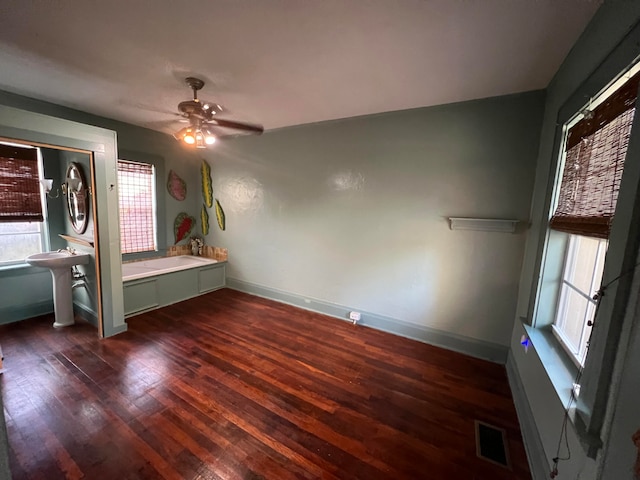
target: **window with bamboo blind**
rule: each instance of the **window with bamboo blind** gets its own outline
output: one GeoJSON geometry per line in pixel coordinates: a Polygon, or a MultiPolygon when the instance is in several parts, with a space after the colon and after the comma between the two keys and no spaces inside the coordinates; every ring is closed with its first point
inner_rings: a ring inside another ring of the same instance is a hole
{"type": "Polygon", "coordinates": [[[0,266],[6,266],[24,263],[24,258],[31,254],[42,252],[45,245],[43,222],[44,213],[39,180],[40,160],[39,149],[30,146],[0,143],[0,266]]]}
{"type": "Polygon", "coordinates": [[[566,143],[566,154],[563,175],[556,209],[550,221],[550,228],[568,233],[606,239],[608,238],[615,210],[634,115],[640,72],[624,84],[601,104],[568,131],[566,143]]]}
{"type": "Polygon", "coordinates": [[[156,232],[155,168],[152,164],[118,160],[118,178],[121,248],[123,253],[133,253],[157,250],[156,232]]]}
{"type": "Polygon", "coordinates": [[[38,150],[35,148],[4,144],[0,144],[0,222],[42,222],[44,218],[42,208],[41,190],[39,181],[38,150]]]}
{"type": "Polygon", "coordinates": [[[565,161],[556,209],[550,221],[550,228],[569,234],[565,253],[555,318],[551,329],[578,367],[584,367],[597,303],[594,296],[601,286],[609,235],[615,212],[625,160],[633,123],[640,73],[629,79],[567,132],[565,152],[565,161]]]}

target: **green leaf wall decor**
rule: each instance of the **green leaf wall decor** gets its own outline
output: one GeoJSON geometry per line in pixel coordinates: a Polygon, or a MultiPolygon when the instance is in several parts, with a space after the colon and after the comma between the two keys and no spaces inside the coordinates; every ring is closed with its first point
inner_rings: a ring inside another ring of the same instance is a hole
{"type": "Polygon", "coordinates": [[[202,192],[205,205],[210,209],[213,205],[213,194],[211,172],[211,168],[205,160],[202,160],[201,170],[202,188],[202,192]]]}
{"type": "Polygon", "coordinates": [[[209,215],[207,211],[206,205],[203,204],[201,210],[201,224],[202,234],[206,236],[209,232],[209,215]]]}
{"type": "Polygon", "coordinates": [[[224,212],[218,200],[219,199],[215,199],[215,208],[216,216],[219,227],[222,231],[224,231],[226,227],[226,221],[224,212]]]}

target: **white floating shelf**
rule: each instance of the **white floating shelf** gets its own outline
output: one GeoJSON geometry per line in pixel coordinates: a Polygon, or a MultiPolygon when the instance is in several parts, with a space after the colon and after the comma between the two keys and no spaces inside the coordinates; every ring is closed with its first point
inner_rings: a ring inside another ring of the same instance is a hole
{"type": "Polygon", "coordinates": [[[510,219],[496,219],[449,217],[450,229],[453,230],[464,230],[483,231],[498,232],[511,233],[515,232],[516,227],[520,220],[510,219]]]}
{"type": "Polygon", "coordinates": [[[94,248],[94,243],[93,239],[91,239],[76,237],[71,236],[62,234],[58,234],[59,236],[60,237],[69,242],[76,243],[85,246],[89,247],[94,248]]]}

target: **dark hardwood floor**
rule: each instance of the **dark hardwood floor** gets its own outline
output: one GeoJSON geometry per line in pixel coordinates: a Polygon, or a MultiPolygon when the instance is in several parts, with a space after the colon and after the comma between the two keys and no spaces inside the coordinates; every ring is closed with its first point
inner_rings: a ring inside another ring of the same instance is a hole
{"type": "Polygon", "coordinates": [[[227,289],[129,319],[129,332],[100,341],[94,328],[84,322],[58,331],[52,328],[52,315],[0,327],[5,371],[0,377],[10,448],[10,465],[14,479],[131,479],[154,478],[181,479],[529,479],[530,475],[504,367],[434,347],[227,289]],[[473,424],[475,419],[506,429],[512,469],[498,466],[477,457],[473,424]]]}

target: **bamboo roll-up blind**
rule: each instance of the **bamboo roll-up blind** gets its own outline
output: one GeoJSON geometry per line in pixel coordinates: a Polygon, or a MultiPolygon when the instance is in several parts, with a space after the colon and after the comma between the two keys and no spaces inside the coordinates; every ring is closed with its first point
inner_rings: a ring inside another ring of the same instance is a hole
{"type": "Polygon", "coordinates": [[[640,74],[636,74],[593,111],[591,115],[579,122],[568,131],[565,163],[557,207],[550,221],[550,228],[568,233],[600,238],[608,238],[615,211],[634,114],[640,74]]]}
{"type": "Polygon", "coordinates": [[[118,160],[119,207],[120,215],[121,253],[131,253],[157,250],[154,219],[156,214],[154,200],[154,191],[155,187],[154,176],[154,165],[148,164],[118,160]]]}
{"type": "Polygon", "coordinates": [[[11,145],[0,144],[0,222],[36,221],[43,222],[42,204],[40,190],[38,166],[38,150],[34,148],[28,148],[11,145]]]}

